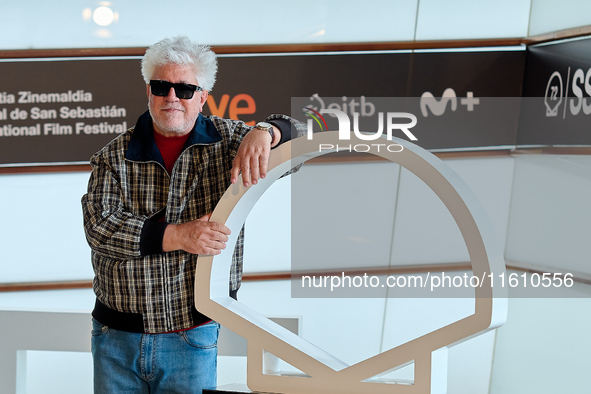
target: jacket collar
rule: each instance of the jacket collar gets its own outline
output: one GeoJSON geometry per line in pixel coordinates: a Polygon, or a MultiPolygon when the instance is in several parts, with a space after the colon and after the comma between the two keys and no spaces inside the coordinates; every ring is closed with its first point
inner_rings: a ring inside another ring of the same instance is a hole
{"type": "MultiPolygon", "coordinates": [[[[125,158],[134,161],[155,161],[163,164],[163,160],[159,150],[154,139],[153,132],[154,134],[152,119],[148,111],[147,111],[139,117],[129,143],[125,158]]],[[[211,120],[199,114],[195,124],[185,145],[185,149],[193,145],[207,145],[217,143],[223,139],[211,120]]]]}

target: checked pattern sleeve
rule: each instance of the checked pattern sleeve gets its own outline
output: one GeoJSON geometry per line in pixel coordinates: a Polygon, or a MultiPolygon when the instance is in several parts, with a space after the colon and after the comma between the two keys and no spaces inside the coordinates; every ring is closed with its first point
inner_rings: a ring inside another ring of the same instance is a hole
{"type": "Polygon", "coordinates": [[[90,162],[93,168],[88,185],[88,192],[83,198],[84,226],[88,243],[95,252],[105,256],[122,259],[135,258],[140,256],[140,236],[146,217],[138,216],[131,214],[123,202],[121,183],[117,175],[104,160],[100,153],[93,156],[90,162]]]}

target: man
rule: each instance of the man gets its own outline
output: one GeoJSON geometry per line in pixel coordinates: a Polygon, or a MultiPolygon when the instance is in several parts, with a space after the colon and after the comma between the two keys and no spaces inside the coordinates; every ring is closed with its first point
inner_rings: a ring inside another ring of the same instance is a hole
{"type": "MultiPolygon", "coordinates": [[[[182,37],[162,40],[148,49],[142,61],[142,72],[146,85],[149,111],[140,116],[135,126],[112,141],[91,158],[92,170],[87,193],[82,200],[86,237],[92,249],[92,262],[95,273],[94,288],[97,298],[93,316],[92,345],[95,393],[200,393],[203,388],[214,387],[216,383],[217,342],[219,325],[197,311],[193,304],[193,286],[196,261],[199,254],[219,254],[224,247],[230,232],[226,226],[209,221],[209,216],[226,189],[242,173],[244,185],[250,186],[266,175],[269,149],[290,138],[292,124],[300,135],[306,127],[284,115],[274,115],[254,128],[237,121],[200,115],[214,82],[217,69],[215,54],[207,47],[197,45],[182,37]]],[[[230,292],[234,297],[240,285],[242,269],[242,236],[234,252],[234,262],[230,278],[230,292]]]]}

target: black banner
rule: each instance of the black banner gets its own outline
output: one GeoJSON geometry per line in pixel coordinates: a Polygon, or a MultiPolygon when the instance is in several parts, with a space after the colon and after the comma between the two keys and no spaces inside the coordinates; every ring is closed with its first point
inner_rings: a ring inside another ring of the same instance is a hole
{"type": "Polygon", "coordinates": [[[525,73],[522,107],[517,144],[522,146],[541,145],[547,146],[558,145],[591,145],[591,37],[529,47],[525,73]]]}
{"type": "MultiPolygon", "coordinates": [[[[272,113],[290,114],[292,97],[342,97],[344,102],[349,97],[407,97],[408,81],[411,53],[404,53],[356,54],[325,54],[237,57],[219,57],[218,81],[212,93],[217,103],[227,94],[233,100],[237,95],[246,93],[252,97],[256,103],[258,120],[272,113]]],[[[216,113],[209,102],[209,109],[216,113]]],[[[248,116],[240,119],[248,120],[248,116]]]]}
{"type": "Polygon", "coordinates": [[[109,59],[93,58],[95,59],[61,60],[10,61],[0,62],[1,73],[5,76],[0,87],[0,164],[88,162],[90,156],[118,134],[135,123],[139,114],[147,108],[145,86],[141,77],[139,59],[109,59]]]}
{"type": "MultiPolygon", "coordinates": [[[[273,113],[287,113],[303,121],[307,120],[305,112],[291,110],[292,98],[307,98],[307,105],[317,109],[336,108],[362,113],[376,107],[371,98],[413,98],[384,111],[413,113],[417,118],[417,124],[412,130],[420,146],[429,149],[500,147],[515,145],[519,106],[525,60],[525,51],[514,48],[493,51],[393,52],[220,56],[218,79],[203,113],[243,120],[251,125],[273,113]]],[[[93,58],[93,59],[10,61],[0,62],[0,69],[6,77],[0,88],[0,165],[12,165],[87,162],[91,155],[122,131],[134,125],[138,116],[147,109],[146,88],[140,74],[140,58],[93,58]]],[[[375,132],[377,124],[372,120],[366,127],[375,132]]]]}
{"type": "MultiPolygon", "coordinates": [[[[413,130],[418,140],[413,142],[427,149],[444,149],[511,146],[515,144],[525,57],[525,52],[518,47],[508,50],[489,51],[417,53],[403,52],[243,57],[221,58],[218,82],[210,99],[209,111],[217,115],[231,117],[232,111],[222,109],[231,107],[232,101],[246,112],[256,104],[256,113],[242,114],[240,119],[254,121],[259,120],[271,113],[287,113],[300,120],[306,121],[305,111],[297,110],[299,104],[306,105],[317,111],[325,109],[340,109],[352,118],[353,112],[360,113],[378,111],[412,113],[418,118],[413,130]],[[380,107],[379,103],[386,102],[375,98],[391,98],[391,107],[380,107]],[[290,107],[290,101],[297,97],[296,109],[290,107]]],[[[367,131],[376,131],[378,122],[375,118],[367,121],[367,131]]],[[[339,128],[333,118],[327,117],[328,127],[335,130],[339,128]]],[[[360,127],[366,126],[361,120],[360,127]]]]}

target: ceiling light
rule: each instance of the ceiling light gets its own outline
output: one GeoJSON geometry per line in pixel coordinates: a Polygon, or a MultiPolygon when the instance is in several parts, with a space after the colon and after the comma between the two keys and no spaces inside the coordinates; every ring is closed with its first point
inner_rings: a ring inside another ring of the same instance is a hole
{"type": "Polygon", "coordinates": [[[108,7],[104,6],[99,6],[101,7],[96,8],[92,16],[95,23],[101,26],[107,26],[111,24],[115,19],[115,15],[112,10],[108,7]]]}

